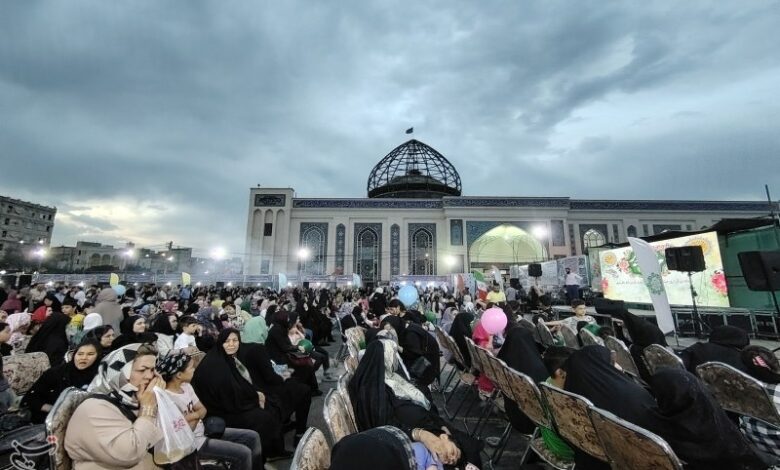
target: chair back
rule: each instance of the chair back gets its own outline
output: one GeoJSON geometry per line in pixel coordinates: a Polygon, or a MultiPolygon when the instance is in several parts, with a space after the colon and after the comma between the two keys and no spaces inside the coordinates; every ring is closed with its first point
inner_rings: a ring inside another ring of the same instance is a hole
{"type": "Polygon", "coordinates": [[[555,344],[555,340],[553,335],[549,328],[544,323],[542,319],[539,319],[536,327],[540,340],[541,344],[545,347],[553,346],[555,344]]]}
{"type": "Polygon", "coordinates": [[[64,442],[66,431],[69,421],[76,409],[90,394],[74,387],[67,387],[60,395],[49,412],[45,420],[45,424],[47,435],[56,437],[57,446],[54,455],[50,460],[50,470],[70,470],[72,467],[72,461],[65,450],[64,442]]]}
{"type": "Polygon", "coordinates": [[[531,377],[517,371],[511,368],[507,368],[506,371],[507,380],[509,384],[509,389],[510,398],[515,401],[519,409],[532,421],[538,426],[542,426],[548,428],[552,428],[552,422],[544,407],[541,392],[531,377]]]}
{"type": "Polygon", "coordinates": [[[616,353],[616,362],[623,370],[637,377],[639,376],[639,371],[627,347],[623,343],[612,336],[608,336],[605,340],[605,346],[616,353]]]}
{"type": "Polygon", "coordinates": [[[593,405],[590,401],[581,396],[561,390],[549,384],[541,383],[540,389],[545,400],[549,411],[557,427],[559,435],[580,449],[594,457],[604,461],[608,461],[605,451],[590,419],[589,410],[593,405]]]}
{"type": "Polygon", "coordinates": [[[481,356],[477,350],[477,346],[471,338],[465,338],[470,357],[471,357],[472,368],[477,370],[484,373],[483,367],[484,367],[481,363],[481,356]]]}
{"type": "Polygon", "coordinates": [[[506,363],[483,348],[479,348],[482,355],[483,363],[487,363],[491,372],[488,377],[500,391],[506,394],[510,394],[510,385],[506,376],[506,372],[509,368],[506,363]]]}
{"type": "Polygon", "coordinates": [[[358,362],[359,362],[357,357],[350,354],[344,360],[344,364],[345,370],[349,373],[354,375],[355,372],[358,366],[358,362]]]}
{"type": "Polygon", "coordinates": [[[565,324],[560,326],[560,332],[562,337],[564,341],[565,346],[575,349],[579,349],[580,347],[576,332],[566,325],[565,324]]]}
{"type": "Polygon", "coordinates": [[[349,355],[357,359],[360,349],[360,345],[361,341],[365,341],[365,334],[361,327],[352,327],[345,330],[344,334],[347,339],[347,347],[349,355]]]}
{"type": "Polygon", "coordinates": [[[667,367],[684,369],[684,365],[680,357],[661,345],[653,344],[646,347],[643,351],[644,360],[650,374],[652,375],[661,368],[667,367]]]}
{"type": "Polygon", "coordinates": [[[657,435],[624,420],[609,412],[593,407],[590,411],[591,421],[602,444],[613,469],[652,470],[683,470],[682,463],[667,442],[657,435]]]}
{"type": "Polygon", "coordinates": [[[604,346],[604,341],[599,337],[593,334],[592,332],[585,328],[584,328],[579,331],[579,337],[582,342],[583,346],[596,345],[604,346]]]}
{"type": "Polygon", "coordinates": [[[354,409],[352,405],[351,400],[348,389],[348,384],[354,374],[347,372],[339,378],[337,385],[337,390],[342,400],[351,421],[355,429],[357,429],[355,414],[354,409]]]}
{"type": "Polygon", "coordinates": [[[460,366],[465,369],[466,367],[466,363],[461,351],[454,339],[450,335],[445,332],[443,332],[445,338],[447,342],[448,348],[453,355],[453,357],[460,366]]]}
{"type": "Polygon", "coordinates": [[[780,416],[772,400],[762,382],[726,364],[718,362],[708,362],[698,366],[696,370],[697,374],[708,387],[716,399],[725,410],[758,419],[776,427],[780,427],[780,416]]]}
{"type": "Polygon", "coordinates": [[[10,386],[16,395],[24,395],[41,376],[44,372],[50,368],[49,357],[43,352],[33,352],[13,355],[3,358],[3,373],[10,386]]]}
{"type": "Polygon", "coordinates": [[[331,389],[327,394],[324,401],[323,410],[324,418],[330,432],[333,445],[347,435],[358,432],[355,426],[352,422],[345,405],[340,395],[337,390],[331,389]]]}
{"type": "Polygon", "coordinates": [[[323,433],[317,428],[310,427],[303,435],[297,446],[290,465],[290,470],[326,470],[330,467],[331,453],[331,449],[323,433]]]}

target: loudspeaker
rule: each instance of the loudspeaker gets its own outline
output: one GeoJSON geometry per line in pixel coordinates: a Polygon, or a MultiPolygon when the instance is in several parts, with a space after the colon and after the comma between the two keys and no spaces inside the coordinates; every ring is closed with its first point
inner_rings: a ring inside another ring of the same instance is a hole
{"type": "Polygon", "coordinates": [[[697,245],[692,246],[687,246],[671,248],[667,248],[665,251],[667,266],[669,270],[687,272],[700,272],[705,270],[705,262],[702,247],[697,245]]]}
{"type": "Polygon", "coordinates": [[[738,258],[743,275],[750,290],[759,291],[780,291],[780,251],[750,251],[738,253],[738,258]]]}
{"type": "Polygon", "coordinates": [[[303,289],[304,289],[308,290],[310,285],[309,281],[304,281],[303,284],[303,289]]]}
{"type": "Polygon", "coordinates": [[[600,297],[594,299],[594,305],[595,309],[598,314],[614,316],[616,315],[616,312],[622,312],[625,310],[625,306],[624,301],[620,300],[613,300],[600,297]]]}
{"type": "Polygon", "coordinates": [[[528,273],[530,277],[541,277],[542,275],[542,268],[541,264],[537,263],[532,263],[528,265],[528,273]]]}
{"type": "Polygon", "coordinates": [[[224,289],[225,285],[225,282],[221,281],[219,281],[215,283],[217,289],[224,289]]]}

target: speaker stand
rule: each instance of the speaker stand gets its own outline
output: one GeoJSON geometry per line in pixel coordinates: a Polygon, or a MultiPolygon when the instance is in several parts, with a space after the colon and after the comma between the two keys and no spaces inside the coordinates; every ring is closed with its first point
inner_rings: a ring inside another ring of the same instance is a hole
{"type": "Polygon", "coordinates": [[[710,331],[711,327],[703,322],[699,314],[697,307],[696,298],[698,295],[696,292],[692,282],[692,273],[690,270],[688,273],[689,283],[691,294],[693,309],[692,316],[692,320],[694,329],[694,333],[697,338],[702,339],[705,337],[702,327],[706,327],[710,331]]]}

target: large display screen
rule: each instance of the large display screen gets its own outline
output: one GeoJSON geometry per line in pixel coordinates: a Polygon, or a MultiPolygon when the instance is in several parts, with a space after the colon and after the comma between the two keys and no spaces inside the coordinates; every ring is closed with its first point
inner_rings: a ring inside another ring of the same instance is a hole
{"type": "MultiPolygon", "coordinates": [[[[705,260],[705,271],[692,274],[693,287],[698,295],[695,300],[698,306],[729,307],[728,290],[716,232],[705,233],[650,243],[656,251],[661,268],[662,278],[671,305],[692,305],[691,290],[687,273],[669,270],[666,265],[665,256],[665,248],[698,245],[702,247],[705,260]]],[[[601,289],[606,298],[640,303],[650,303],[651,299],[631,246],[623,248],[600,251],[599,256],[601,271],[601,289]]]]}

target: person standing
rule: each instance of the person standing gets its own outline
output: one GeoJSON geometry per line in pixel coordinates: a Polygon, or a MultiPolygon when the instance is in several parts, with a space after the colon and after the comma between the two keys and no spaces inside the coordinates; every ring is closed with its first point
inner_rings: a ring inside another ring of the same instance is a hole
{"type": "Polygon", "coordinates": [[[582,282],[582,278],[579,274],[572,272],[571,268],[566,268],[566,272],[564,284],[566,292],[567,302],[570,304],[575,300],[580,298],[579,289],[580,291],[580,283],[582,282]]]}

